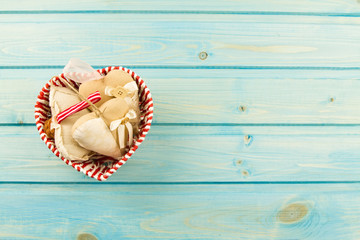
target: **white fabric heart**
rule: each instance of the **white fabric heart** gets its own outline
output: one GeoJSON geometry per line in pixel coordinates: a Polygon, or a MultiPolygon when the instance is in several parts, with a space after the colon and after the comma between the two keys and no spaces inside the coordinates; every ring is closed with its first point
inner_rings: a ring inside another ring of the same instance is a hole
{"type": "Polygon", "coordinates": [[[64,66],[63,72],[65,76],[66,77],[74,81],[81,83],[83,83],[87,81],[96,80],[101,78],[104,77],[87,63],[79,59],[75,58],[71,58],[65,67],[64,66]]]}
{"type": "Polygon", "coordinates": [[[75,140],[79,143],[79,145],[85,148],[104,155],[112,157],[116,159],[122,155],[120,150],[117,145],[116,141],[105,123],[102,118],[96,118],[94,114],[94,118],[88,120],[74,130],[72,135],[75,140]]]}

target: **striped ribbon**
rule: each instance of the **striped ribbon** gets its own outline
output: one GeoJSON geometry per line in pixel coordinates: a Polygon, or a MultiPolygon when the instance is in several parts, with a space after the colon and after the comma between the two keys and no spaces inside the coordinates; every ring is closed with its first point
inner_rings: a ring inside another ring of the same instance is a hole
{"type": "MultiPolygon", "coordinates": [[[[84,109],[89,107],[91,105],[86,101],[82,101],[77,104],[72,106],[61,112],[57,115],[56,119],[59,124],[65,119],[69,116],[84,109]]],[[[97,91],[89,95],[87,99],[92,103],[96,103],[101,100],[101,96],[99,91],[97,91]]]]}

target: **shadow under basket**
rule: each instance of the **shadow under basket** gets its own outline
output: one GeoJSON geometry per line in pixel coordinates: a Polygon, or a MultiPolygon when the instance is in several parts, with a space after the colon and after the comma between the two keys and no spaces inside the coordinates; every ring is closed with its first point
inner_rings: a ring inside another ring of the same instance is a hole
{"type": "MultiPolygon", "coordinates": [[[[35,115],[36,125],[42,139],[51,151],[68,165],[90,177],[98,180],[103,181],[110,177],[114,173],[123,165],[124,165],[144,140],[150,128],[153,117],[153,102],[150,91],[147,87],[142,79],[137,74],[130,70],[122,67],[109,67],[97,70],[100,74],[104,75],[113,70],[121,70],[126,72],[131,75],[134,80],[138,85],[139,103],[141,115],[140,117],[139,132],[134,138],[133,143],[128,152],[123,156],[121,160],[116,160],[110,157],[102,155],[96,155],[88,160],[86,161],[79,161],[67,159],[62,156],[55,145],[54,140],[49,138],[44,131],[44,124],[46,120],[52,117],[49,102],[50,84],[52,84],[63,87],[67,87],[67,85],[63,83],[65,75],[61,74],[49,80],[39,93],[35,107],[35,115]]],[[[79,84],[70,80],[70,84],[78,89],[79,84]]]]}

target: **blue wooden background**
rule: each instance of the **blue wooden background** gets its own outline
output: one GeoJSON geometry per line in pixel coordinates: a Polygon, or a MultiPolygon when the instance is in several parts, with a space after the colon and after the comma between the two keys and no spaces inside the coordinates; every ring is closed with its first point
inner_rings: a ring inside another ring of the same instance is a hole
{"type": "Polygon", "coordinates": [[[360,239],[360,0],[238,0],[129,1],[101,0],[10,1],[0,0],[0,239],[87,239],[108,239],[360,239]],[[49,78],[59,73],[70,57],[81,58],[97,68],[112,65],[125,65],[141,75],[151,90],[155,104],[155,119],[149,135],[130,161],[105,183],[100,183],[77,172],[54,156],[40,139],[34,124],[33,110],[37,94],[49,78]],[[208,54],[206,59],[199,58],[199,53],[208,54]]]}

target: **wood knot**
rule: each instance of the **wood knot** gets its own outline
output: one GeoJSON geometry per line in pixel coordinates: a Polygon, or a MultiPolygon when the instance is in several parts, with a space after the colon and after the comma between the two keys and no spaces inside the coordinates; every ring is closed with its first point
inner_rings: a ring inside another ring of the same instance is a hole
{"type": "Polygon", "coordinates": [[[244,170],[241,172],[244,177],[249,177],[249,172],[245,170],[244,170]]]}
{"type": "Polygon", "coordinates": [[[199,57],[201,60],[205,60],[208,56],[207,52],[203,52],[205,51],[199,53],[199,57]]]}
{"type": "Polygon", "coordinates": [[[306,205],[299,203],[293,203],[291,204],[290,204],[280,210],[277,215],[277,218],[280,222],[288,224],[292,224],[298,222],[304,218],[307,214],[308,212],[308,208],[306,205]]]}
{"type": "Polygon", "coordinates": [[[244,137],[244,141],[245,145],[249,146],[252,142],[253,141],[253,137],[250,135],[245,135],[244,137]]]}
{"type": "Polygon", "coordinates": [[[244,112],[246,111],[247,107],[242,105],[240,106],[239,107],[239,111],[244,112]]]}
{"type": "Polygon", "coordinates": [[[81,233],[77,236],[77,240],[98,240],[98,238],[93,235],[89,233],[81,233]]]}

